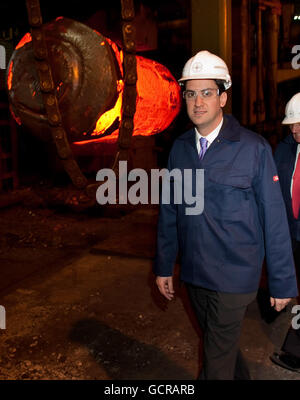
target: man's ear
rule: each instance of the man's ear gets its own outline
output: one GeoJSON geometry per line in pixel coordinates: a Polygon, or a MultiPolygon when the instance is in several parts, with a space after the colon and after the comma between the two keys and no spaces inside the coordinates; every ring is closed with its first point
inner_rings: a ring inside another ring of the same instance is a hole
{"type": "Polygon", "coordinates": [[[220,105],[222,108],[226,105],[227,99],[227,94],[228,93],[224,92],[220,95],[220,105]]]}

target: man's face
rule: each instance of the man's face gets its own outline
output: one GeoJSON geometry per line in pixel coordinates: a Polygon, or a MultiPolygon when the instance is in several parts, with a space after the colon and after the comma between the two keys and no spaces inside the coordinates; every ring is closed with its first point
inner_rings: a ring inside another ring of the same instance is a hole
{"type": "MultiPolygon", "coordinates": [[[[186,99],[187,109],[188,116],[195,125],[201,135],[206,136],[216,128],[220,122],[222,118],[222,109],[225,105],[227,100],[227,95],[224,91],[220,96],[216,95],[212,97],[204,99],[201,98],[199,92],[197,97],[190,99],[186,99]]],[[[219,89],[216,83],[214,80],[202,79],[187,81],[186,86],[186,90],[192,90],[197,91],[207,89],[219,89]]],[[[216,94],[216,91],[213,92],[216,94]]]]}
{"type": "Polygon", "coordinates": [[[300,121],[299,123],[291,124],[290,127],[292,133],[294,138],[297,143],[300,143],[300,121]]]}

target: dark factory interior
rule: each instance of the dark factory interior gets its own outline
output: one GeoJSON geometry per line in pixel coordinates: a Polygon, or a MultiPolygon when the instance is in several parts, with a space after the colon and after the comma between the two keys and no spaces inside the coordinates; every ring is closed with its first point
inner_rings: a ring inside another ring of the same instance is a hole
{"type": "MultiPolygon", "coordinates": [[[[289,132],[288,126],[282,124],[288,100],[300,90],[300,0],[112,0],[108,1],[0,0],[0,306],[0,380],[195,380],[202,366],[202,334],[191,311],[186,291],[179,278],[180,262],[178,257],[174,271],[176,299],[166,302],[157,289],[152,267],[155,256],[159,205],[147,198],[135,204],[118,199],[110,204],[100,204],[97,195],[101,183],[97,172],[107,168],[119,175],[119,161],[126,161],[128,170],[141,169],[149,175],[152,170],[166,168],[170,150],[176,138],[191,127],[178,82],[185,62],[200,50],[207,50],[221,57],[227,64],[232,80],[224,113],[233,115],[240,124],[264,137],[274,149],[289,132]]],[[[291,320],[291,307],[297,303],[296,298],[280,313],[269,307],[267,271],[264,263],[257,298],[248,307],[242,329],[240,347],[248,363],[253,380],[300,380],[299,373],[286,370],[271,362],[270,357],[275,350],[279,350],[291,320]]]]}

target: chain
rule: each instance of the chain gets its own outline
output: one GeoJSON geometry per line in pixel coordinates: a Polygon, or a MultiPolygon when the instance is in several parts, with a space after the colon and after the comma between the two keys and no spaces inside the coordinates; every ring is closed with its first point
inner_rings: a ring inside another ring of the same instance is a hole
{"type": "Polygon", "coordinates": [[[48,53],[42,23],[42,19],[39,0],[26,0],[27,11],[29,23],[31,30],[32,40],[34,53],[39,79],[40,87],[52,137],[55,143],[58,154],[65,170],[71,179],[76,188],[83,189],[87,184],[87,180],[81,171],[71,151],[65,130],[63,127],[61,116],[56,95],[56,89],[54,85],[51,68],[48,57],[48,53]]]}
{"type": "MultiPolygon", "coordinates": [[[[34,54],[38,73],[41,91],[46,112],[51,131],[52,137],[55,143],[58,154],[65,170],[71,179],[75,187],[79,189],[84,189],[88,197],[95,197],[95,191],[99,184],[95,184],[87,185],[87,179],[82,173],[71,151],[65,130],[63,126],[52,75],[51,67],[48,58],[48,53],[42,23],[43,25],[39,0],[26,0],[27,11],[29,23],[31,30],[34,54]]],[[[136,88],[137,75],[135,51],[135,28],[133,24],[133,20],[135,15],[133,0],[121,0],[122,29],[124,49],[124,61],[123,65],[124,75],[124,83],[122,116],[119,130],[118,145],[119,149],[115,157],[113,164],[113,169],[118,175],[118,160],[128,160],[131,141],[134,125],[133,120],[136,109],[136,99],[137,95],[136,88]]]]}

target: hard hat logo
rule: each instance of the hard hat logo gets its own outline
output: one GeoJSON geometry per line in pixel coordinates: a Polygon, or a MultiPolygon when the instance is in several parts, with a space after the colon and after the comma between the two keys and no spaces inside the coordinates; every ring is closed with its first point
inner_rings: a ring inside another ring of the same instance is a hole
{"type": "Polygon", "coordinates": [[[206,50],[199,52],[194,56],[188,60],[183,69],[182,77],[179,80],[181,83],[188,80],[195,79],[212,79],[222,81],[224,85],[224,89],[227,90],[232,84],[228,69],[226,63],[218,56],[213,54],[206,50]]]}
{"type": "Polygon", "coordinates": [[[192,72],[197,73],[201,71],[203,67],[202,63],[201,62],[197,62],[193,64],[191,68],[192,70],[192,72]]]}
{"type": "Polygon", "coordinates": [[[285,113],[285,117],[283,121],[282,120],[282,124],[295,124],[300,123],[300,92],[296,94],[288,101],[288,102],[286,106],[285,113]]]}

